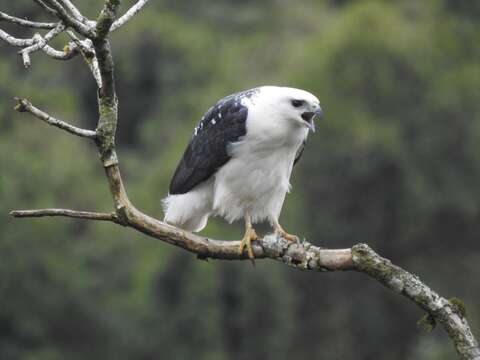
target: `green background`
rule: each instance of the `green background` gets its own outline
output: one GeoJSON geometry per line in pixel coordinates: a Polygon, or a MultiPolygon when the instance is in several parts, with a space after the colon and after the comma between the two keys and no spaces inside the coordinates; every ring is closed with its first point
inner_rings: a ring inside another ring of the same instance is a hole
{"type": "MultiPolygon", "coordinates": [[[[320,246],[338,248],[365,241],[385,257],[413,272],[443,296],[463,298],[473,332],[480,336],[480,22],[480,2],[471,0],[341,1],[317,1],[151,0],[143,12],[112,36],[120,109],[117,150],[130,199],[143,211],[162,219],[161,200],[167,193],[169,180],[197,121],[216,100],[230,93],[264,84],[285,85],[306,89],[319,97],[327,118],[318,125],[292,178],[293,192],[287,196],[281,219],[286,229],[320,246]]],[[[62,63],[35,52],[31,68],[25,71],[16,50],[2,42],[0,46],[0,358],[30,360],[85,359],[428,359],[455,359],[454,348],[442,328],[427,334],[415,324],[423,313],[406,299],[393,294],[365,275],[354,273],[303,273],[270,261],[258,261],[255,269],[247,262],[200,261],[188,253],[114,224],[65,219],[11,219],[7,212],[12,209],[57,207],[110,212],[113,203],[94,146],[87,140],[75,137],[13,110],[13,96],[27,97],[41,109],[81,127],[94,128],[97,118],[95,84],[80,58],[62,63]]],[[[49,20],[33,2],[0,0],[0,10],[16,16],[49,20]]],[[[229,225],[215,218],[203,233],[216,238],[240,239],[242,224],[229,225]]],[[[103,5],[101,0],[75,1],[87,16],[94,17],[103,5]]],[[[0,27],[19,37],[30,37],[34,32],[0,22],[0,27]]],[[[60,49],[68,39],[61,37],[53,44],[60,49]]],[[[133,3],[124,0],[122,12],[133,3]]]]}

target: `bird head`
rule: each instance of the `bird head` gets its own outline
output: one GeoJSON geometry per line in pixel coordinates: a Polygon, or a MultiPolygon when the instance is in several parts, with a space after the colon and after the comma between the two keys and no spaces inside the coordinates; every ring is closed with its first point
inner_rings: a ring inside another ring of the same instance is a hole
{"type": "Polygon", "coordinates": [[[314,132],[315,128],[314,119],[323,117],[323,113],[318,98],[309,92],[300,89],[285,87],[269,86],[265,86],[260,89],[264,96],[263,98],[268,100],[268,106],[271,112],[275,113],[277,119],[283,120],[294,127],[306,128],[314,132]]]}

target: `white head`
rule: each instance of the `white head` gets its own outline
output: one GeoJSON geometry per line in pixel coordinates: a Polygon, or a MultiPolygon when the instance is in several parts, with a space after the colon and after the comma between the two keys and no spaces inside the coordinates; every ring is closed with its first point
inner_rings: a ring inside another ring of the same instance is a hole
{"type": "Polygon", "coordinates": [[[257,96],[254,96],[251,100],[255,107],[259,107],[264,115],[278,125],[286,125],[295,128],[304,128],[315,131],[314,120],[315,116],[321,118],[323,114],[318,98],[306,91],[294,88],[271,86],[262,86],[257,96]]]}

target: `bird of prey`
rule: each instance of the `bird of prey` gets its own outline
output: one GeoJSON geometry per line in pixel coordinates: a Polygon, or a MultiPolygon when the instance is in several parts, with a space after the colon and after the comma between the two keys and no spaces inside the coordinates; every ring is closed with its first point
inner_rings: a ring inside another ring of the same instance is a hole
{"type": "Polygon", "coordinates": [[[309,131],[315,131],[313,118],[323,116],[318,98],[306,91],[294,88],[273,86],[262,86],[230,95],[220,100],[206,112],[194,130],[190,141],[170,183],[169,194],[163,201],[165,215],[164,222],[195,233],[201,230],[205,227],[210,216],[220,216],[231,222],[243,218],[245,222],[245,232],[239,250],[242,255],[246,247],[250,260],[254,258],[251,241],[256,240],[257,236],[252,224],[263,221],[268,221],[276,233],[288,240],[295,241],[297,237],[286,232],[279,223],[279,218],[285,197],[291,186],[289,182],[293,166],[301,156],[309,131]]]}

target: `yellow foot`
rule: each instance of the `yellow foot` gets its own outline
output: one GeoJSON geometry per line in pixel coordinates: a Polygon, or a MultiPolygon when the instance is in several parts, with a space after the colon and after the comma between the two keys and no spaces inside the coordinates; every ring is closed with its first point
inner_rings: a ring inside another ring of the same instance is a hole
{"type": "Polygon", "coordinates": [[[283,238],[289,241],[296,242],[299,240],[298,236],[291,234],[287,233],[279,224],[275,227],[275,233],[282,237],[283,238]]]}
{"type": "Polygon", "coordinates": [[[251,241],[257,240],[257,235],[254,229],[252,228],[247,228],[244,236],[240,244],[239,251],[240,255],[242,255],[244,251],[245,247],[247,250],[248,256],[250,260],[251,260],[253,265],[255,265],[253,249],[252,250],[251,241]]]}

